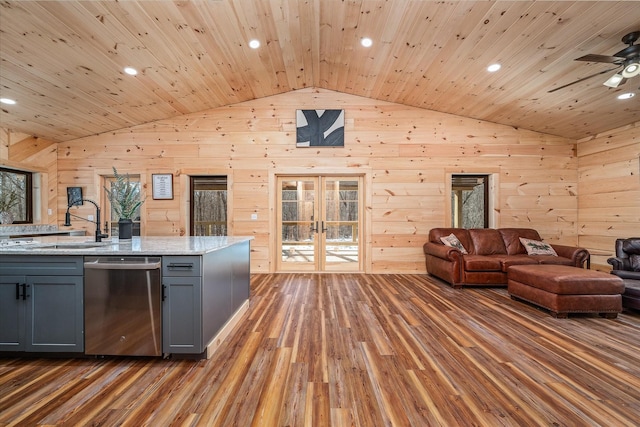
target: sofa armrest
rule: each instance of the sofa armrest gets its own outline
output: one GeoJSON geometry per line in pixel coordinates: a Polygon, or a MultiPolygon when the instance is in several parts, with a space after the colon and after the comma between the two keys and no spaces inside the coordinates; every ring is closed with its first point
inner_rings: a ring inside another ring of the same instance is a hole
{"type": "Polygon", "coordinates": [[[590,253],[584,248],[563,245],[555,244],[551,244],[551,245],[558,255],[572,260],[575,267],[582,267],[586,261],[588,269],[590,266],[590,253]]]}
{"type": "Polygon", "coordinates": [[[425,254],[434,256],[452,262],[460,260],[462,256],[462,252],[458,249],[441,244],[430,242],[428,242],[423,245],[423,249],[425,254]]]}
{"type": "Polygon", "coordinates": [[[612,270],[631,270],[631,268],[629,264],[629,260],[624,258],[612,257],[613,258],[608,258],[607,261],[611,266],[612,264],[612,270]]]}

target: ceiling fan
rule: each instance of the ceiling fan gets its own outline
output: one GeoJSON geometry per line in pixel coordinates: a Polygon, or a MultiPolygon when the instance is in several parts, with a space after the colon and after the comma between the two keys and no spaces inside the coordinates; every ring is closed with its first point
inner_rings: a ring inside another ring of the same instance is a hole
{"type": "Polygon", "coordinates": [[[605,70],[599,72],[548,91],[548,94],[597,76],[617,70],[619,70],[602,84],[606,86],[615,88],[626,82],[626,79],[636,76],[640,74],[640,45],[633,44],[640,38],[640,31],[636,31],[625,35],[621,40],[629,46],[610,56],[594,54],[588,54],[576,59],[578,61],[597,62],[615,64],[616,67],[605,70]],[[618,69],[622,66],[622,70],[618,69]]]}

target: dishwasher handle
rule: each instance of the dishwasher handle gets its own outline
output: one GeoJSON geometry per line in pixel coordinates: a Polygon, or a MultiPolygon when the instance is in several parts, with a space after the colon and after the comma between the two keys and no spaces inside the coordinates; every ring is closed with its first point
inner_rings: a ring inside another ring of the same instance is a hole
{"type": "Polygon", "coordinates": [[[115,270],[153,270],[161,268],[161,261],[155,262],[128,263],[114,263],[94,261],[95,262],[84,262],[84,269],[92,269],[115,270]]]}

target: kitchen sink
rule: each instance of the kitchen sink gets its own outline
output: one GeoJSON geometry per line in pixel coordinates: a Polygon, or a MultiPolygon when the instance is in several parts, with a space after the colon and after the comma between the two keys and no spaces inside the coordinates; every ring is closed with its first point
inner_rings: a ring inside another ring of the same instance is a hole
{"type": "Polygon", "coordinates": [[[112,244],[112,242],[74,242],[64,243],[46,244],[46,243],[30,247],[33,249],[44,249],[48,250],[53,249],[85,249],[101,247],[108,246],[112,244]]]}

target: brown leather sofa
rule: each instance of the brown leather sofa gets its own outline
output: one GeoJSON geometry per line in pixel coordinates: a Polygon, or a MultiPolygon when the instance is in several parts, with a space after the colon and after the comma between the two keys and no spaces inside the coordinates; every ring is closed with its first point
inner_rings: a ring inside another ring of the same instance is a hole
{"type": "Polygon", "coordinates": [[[466,286],[507,286],[507,268],[512,265],[552,264],[582,267],[590,258],[589,252],[583,248],[554,244],[550,245],[558,255],[528,255],[519,238],[542,241],[536,230],[524,228],[478,229],[446,228],[435,228],[430,230],[428,240],[423,247],[426,258],[427,272],[449,283],[455,288],[466,286]],[[469,254],[464,254],[457,248],[445,246],[440,239],[454,233],[469,254]]]}
{"type": "Polygon", "coordinates": [[[610,258],[606,261],[613,266],[611,273],[623,279],[625,287],[625,291],[622,296],[622,304],[624,308],[630,308],[640,310],[640,238],[617,239],[615,245],[616,257],[610,258]]]}

